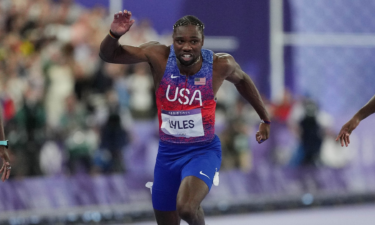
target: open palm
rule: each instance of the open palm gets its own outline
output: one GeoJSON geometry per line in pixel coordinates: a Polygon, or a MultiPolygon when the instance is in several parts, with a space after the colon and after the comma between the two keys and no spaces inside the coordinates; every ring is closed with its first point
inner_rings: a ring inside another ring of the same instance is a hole
{"type": "Polygon", "coordinates": [[[124,34],[128,31],[135,21],[130,19],[132,15],[130,11],[125,10],[122,12],[121,10],[120,12],[115,14],[114,17],[114,19],[112,23],[110,28],[113,33],[119,36],[123,35],[124,34]]]}

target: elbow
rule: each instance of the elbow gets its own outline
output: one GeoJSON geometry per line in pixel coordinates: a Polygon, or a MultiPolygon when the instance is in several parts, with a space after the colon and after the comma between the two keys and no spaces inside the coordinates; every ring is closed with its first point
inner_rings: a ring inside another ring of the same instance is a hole
{"type": "Polygon", "coordinates": [[[108,63],[111,63],[115,57],[116,53],[116,49],[109,47],[103,42],[102,42],[99,49],[99,57],[104,61],[108,63]]]}
{"type": "Polygon", "coordinates": [[[236,86],[234,87],[240,88],[244,86],[246,84],[245,79],[241,78],[242,79],[238,79],[234,82],[232,83],[236,86]]]}
{"type": "Polygon", "coordinates": [[[103,51],[100,50],[99,53],[99,57],[105,62],[110,63],[114,63],[115,59],[115,54],[116,56],[115,52],[111,53],[103,51]]]}
{"type": "Polygon", "coordinates": [[[105,62],[110,63],[110,60],[106,57],[104,56],[102,52],[99,52],[99,57],[105,62]]]}

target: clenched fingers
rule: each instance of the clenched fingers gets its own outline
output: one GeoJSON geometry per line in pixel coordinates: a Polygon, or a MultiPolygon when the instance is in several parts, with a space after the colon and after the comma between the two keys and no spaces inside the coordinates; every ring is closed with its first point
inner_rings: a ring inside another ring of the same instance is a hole
{"type": "Polygon", "coordinates": [[[256,141],[260,144],[267,140],[268,139],[267,135],[263,134],[262,134],[258,131],[257,130],[256,137],[256,141]]]}

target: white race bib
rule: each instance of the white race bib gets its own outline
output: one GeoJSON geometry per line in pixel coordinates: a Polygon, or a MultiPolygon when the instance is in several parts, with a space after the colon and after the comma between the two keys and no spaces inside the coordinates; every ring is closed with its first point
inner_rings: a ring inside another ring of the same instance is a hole
{"type": "Polygon", "coordinates": [[[185,138],[193,137],[197,137],[204,136],[203,123],[202,121],[201,108],[191,110],[183,111],[170,111],[162,110],[161,114],[162,120],[161,130],[166,134],[176,137],[187,137],[185,138]]]}

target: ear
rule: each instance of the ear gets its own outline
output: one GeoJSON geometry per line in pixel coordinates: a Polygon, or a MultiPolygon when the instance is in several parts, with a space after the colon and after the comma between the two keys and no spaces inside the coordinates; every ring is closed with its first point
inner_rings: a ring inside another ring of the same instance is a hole
{"type": "Polygon", "coordinates": [[[204,44],[204,34],[202,34],[202,47],[204,44]]]}

